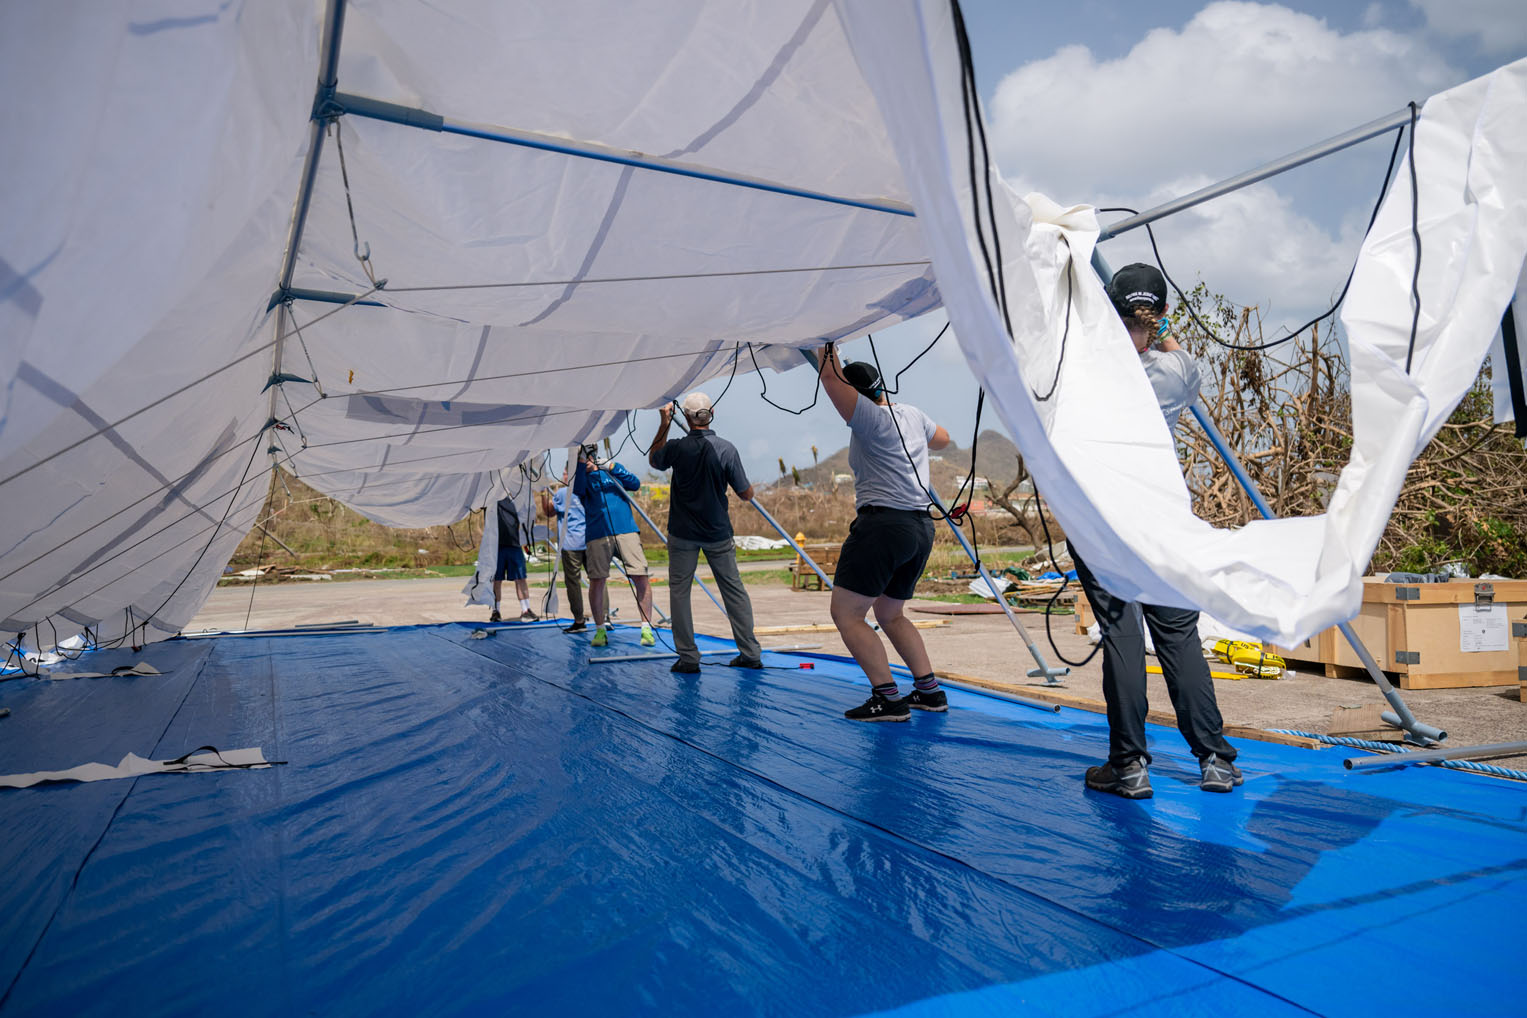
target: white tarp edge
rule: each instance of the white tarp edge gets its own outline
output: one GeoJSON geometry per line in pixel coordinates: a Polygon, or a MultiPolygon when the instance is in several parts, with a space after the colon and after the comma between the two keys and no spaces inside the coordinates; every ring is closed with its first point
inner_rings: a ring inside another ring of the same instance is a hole
{"type": "Polygon", "coordinates": [[[260,747],[194,753],[178,759],[155,761],[129,753],[115,766],[102,763],[89,763],[58,771],[42,771],[23,774],[0,775],[0,787],[25,788],[44,782],[89,782],[163,773],[199,773],[218,770],[267,768],[272,765],[264,757],[260,747]]]}

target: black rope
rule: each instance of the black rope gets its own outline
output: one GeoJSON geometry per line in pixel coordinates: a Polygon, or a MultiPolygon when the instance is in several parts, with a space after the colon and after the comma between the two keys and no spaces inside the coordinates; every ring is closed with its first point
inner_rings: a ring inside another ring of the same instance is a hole
{"type": "Polygon", "coordinates": [[[992,203],[989,162],[984,127],[981,120],[974,78],[974,62],[962,12],[958,0],[950,1],[961,65],[962,83],[962,104],[967,140],[967,160],[972,200],[972,216],[993,300],[1002,312],[1006,328],[1011,336],[1011,323],[1008,313],[1005,286],[1000,270],[1002,263],[1001,252],[992,203]],[[978,183],[978,165],[976,151],[976,137],[979,132],[983,158],[980,166],[986,177],[987,212],[993,236],[990,250],[982,223],[980,201],[982,190],[978,183]],[[993,251],[995,255],[995,268],[993,264],[993,251]]]}
{"type": "MultiPolygon", "coordinates": [[[[1292,340],[1320,322],[1332,317],[1341,307],[1349,290],[1356,268],[1356,259],[1338,295],[1329,308],[1286,335],[1261,344],[1239,345],[1222,339],[1200,319],[1186,295],[1166,270],[1151,224],[1147,223],[1145,227],[1158,268],[1179,297],[1179,302],[1199,329],[1213,342],[1228,349],[1252,352],[1268,349],[1292,340]]],[[[1397,130],[1394,143],[1381,187],[1371,212],[1367,227],[1364,232],[1365,239],[1376,220],[1388,189],[1401,144],[1407,138],[1404,126],[1397,130]]],[[[1120,212],[1138,216],[1137,210],[1125,207],[1108,207],[1097,209],[1101,213],[1120,212]]]]}
{"type": "Polygon", "coordinates": [[[754,369],[760,379],[761,387],[760,398],[770,405],[778,409],[794,415],[801,415],[812,409],[817,403],[820,396],[822,365],[818,365],[811,403],[799,410],[794,410],[777,403],[767,396],[767,382],[757,362],[752,343],[748,342],[747,346],[754,369]]]}
{"type": "Polygon", "coordinates": [[[1037,402],[1046,402],[1052,398],[1057,389],[1066,350],[1072,311],[1074,274],[1075,268],[1069,241],[1063,232],[1059,237],[1066,244],[1067,252],[1066,272],[1067,288],[1065,324],[1054,376],[1050,389],[1042,397],[1036,390],[1030,389],[1037,402]]]}
{"type": "Polygon", "coordinates": [[[885,387],[881,378],[881,389],[889,395],[899,395],[899,381],[903,374],[909,370],[929,352],[950,328],[950,323],[946,322],[931,342],[894,376],[891,387],[885,387]]]}
{"type": "Polygon", "coordinates": [[[735,378],[742,345],[739,341],[734,348],[734,354],[731,371],[727,382],[722,391],[712,403],[712,411],[718,405],[728,392],[735,378]]]}
{"type": "Polygon", "coordinates": [[[1044,505],[1040,503],[1037,508],[1042,530],[1044,534],[1049,558],[1053,568],[1061,575],[1061,583],[1046,604],[1045,615],[1045,627],[1047,639],[1053,652],[1062,663],[1074,668],[1080,668],[1089,663],[1102,648],[1104,641],[1100,640],[1082,661],[1073,661],[1067,658],[1057,645],[1051,627],[1051,619],[1055,604],[1068,585],[1070,579],[1057,561],[1053,541],[1045,515],[1044,505]]]}
{"type": "Polygon", "coordinates": [[[1418,115],[1418,105],[1413,101],[1408,104],[1410,111],[1410,122],[1408,162],[1412,203],[1411,212],[1411,230],[1415,255],[1411,286],[1413,313],[1405,366],[1406,374],[1410,374],[1418,331],[1421,302],[1419,291],[1419,277],[1421,269],[1422,248],[1418,225],[1418,179],[1415,161],[1415,131],[1418,115]]]}

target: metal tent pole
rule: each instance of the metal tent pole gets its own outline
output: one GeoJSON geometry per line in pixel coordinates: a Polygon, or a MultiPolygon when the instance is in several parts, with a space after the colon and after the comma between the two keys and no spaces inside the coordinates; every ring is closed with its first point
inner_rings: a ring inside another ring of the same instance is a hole
{"type": "Polygon", "coordinates": [[[1006,600],[1003,594],[958,525],[935,495],[934,503],[940,511],[967,555],[975,566],[1009,621],[1019,634],[1036,663],[1037,667],[1026,672],[1029,677],[1044,677],[1046,685],[1053,686],[1063,685],[1058,679],[1070,673],[1069,667],[1051,668],[1042,653],[1006,600]]]}
{"type": "Polygon", "coordinates": [[[823,570],[769,512],[755,498],[748,501],[795,551],[800,558],[813,570],[823,583],[825,589],[829,591],[833,590],[833,583],[823,570]]]}
{"type": "Polygon", "coordinates": [[[407,107],[367,97],[332,92],[329,98],[329,106],[337,112],[415,128],[453,134],[587,159],[822,202],[909,217],[916,216],[911,206],[903,202],[852,198],[804,189],[761,178],[732,174],[633,151],[516,129],[467,123],[417,108],[407,107]]]}
{"type": "MultiPolygon", "coordinates": [[[[630,506],[636,511],[663,543],[666,548],[669,542],[666,536],[636,501],[621,491],[620,493],[630,506]]],[[[728,617],[722,603],[704,582],[696,573],[693,581],[707,594],[724,617],[728,617]]]]}
{"type": "Polygon", "coordinates": [[[1512,742],[1470,746],[1461,746],[1420,751],[1393,753],[1344,759],[1344,767],[1349,770],[1360,768],[1409,765],[1443,761],[1454,759],[1520,755],[1527,752],[1527,742],[1512,742]]]}
{"type": "MultiPolygon", "coordinates": [[[[1446,732],[1418,721],[1348,622],[1342,622],[1338,627],[1394,711],[1380,714],[1385,721],[1403,729],[1408,739],[1424,746],[1447,739],[1446,732]]],[[[1237,481],[1263,517],[1270,520],[1277,518],[1213,421],[1196,401],[1189,409],[1237,481]]],[[[1106,284],[1112,278],[1112,271],[1105,260],[1095,248],[1092,259],[1093,267],[1106,284]]]]}
{"type": "Polygon", "coordinates": [[[1396,112],[1256,168],[1114,223],[1099,230],[1099,242],[1260,181],[1396,129],[1410,122],[1411,110],[1408,106],[1396,112]]]}
{"type": "MultiPolygon", "coordinates": [[[[958,526],[950,517],[935,493],[928,491],[933,503],[944,516],[965,552],[979,571],[1010,622],[1021,637],[1038,667],[1029,670],[1026,674],[1030,677],[1044,677],[1047,685],[1061,685],[1057,678],[1069,674],[1069,666],[1056,669],[1049,666],[1042,653],[1006,601],[1001,592],[958,526]]],[[[814,354],[807,350],[800,350],[801,355],[819,372],[820,366],[814,354]]],[[[783,532],[776,522],[775,527],[783,532]]]]}

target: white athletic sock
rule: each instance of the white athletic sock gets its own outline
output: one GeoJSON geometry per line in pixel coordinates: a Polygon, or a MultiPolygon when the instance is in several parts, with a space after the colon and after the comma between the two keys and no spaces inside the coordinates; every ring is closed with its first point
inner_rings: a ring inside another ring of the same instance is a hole
{"type": "Polygon", "coordinates": [[[522,612],[528,612],[530,609],[530,601],[526,598],[521,598],[520,603],[522,608],[522,612]]]}

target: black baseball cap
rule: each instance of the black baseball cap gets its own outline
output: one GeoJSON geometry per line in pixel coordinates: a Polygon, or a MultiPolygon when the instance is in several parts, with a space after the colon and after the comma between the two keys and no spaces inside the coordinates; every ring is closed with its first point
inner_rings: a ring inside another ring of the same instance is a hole
{"type": "Polygon", "coordinates": [[[1167,302],[1167,285],[1162,273],[1156,266],[1143,263],[1131,263],[1118,270],[1113,276],[1107,288],[1108,295],[1121,314],[1129,315],[1137,308],[1146,307],[1155,312],[1163,311],[1167,302]]]}
{"type": "Polygon", "coordinates": [[[845,380],[863,395],[872,400],[877,398],[881,392],[879,371],[871,364],[864,362],[850,362],[842,366],[842,375],[845,380]]]}

